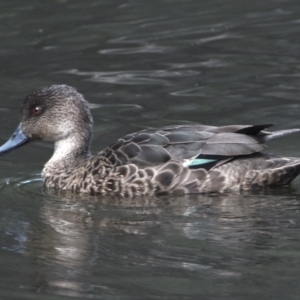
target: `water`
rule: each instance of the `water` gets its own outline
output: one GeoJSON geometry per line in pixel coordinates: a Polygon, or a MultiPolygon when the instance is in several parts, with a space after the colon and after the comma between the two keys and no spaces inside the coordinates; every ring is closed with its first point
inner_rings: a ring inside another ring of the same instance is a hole
{"type": "MultiPolygon", "coordinates": [[[[300,97],[299,40],[300,6],[296,0],[252,1],[146,1],[46,0],[11,1],[5,0],[0,2],[0,100],[1,144],[10,136],[18,123],[19,108],[24,96],[37,87],[57,83],[64,83],[77,87],[92,104],[95,123],[93,148],[95,152],[127,133],[149,126],[197,122],[214,125],[276,123],[276,129],[300,127],[299,112],[300,97]]],[[[288,299],[299,299],[299,272],[300,180],[296,179],[291,188],[277,189],[259,194],[199,196],[187,198],[148,198],[131,200],[48,194],[43,192],[39,172],[52,153],[52,145],[42,142],[36,142],[0,158],[0,299],[7,299],[288,299]]],[[[294,135],[270,143],[270,151],[284,155],[299,156],[299,135],[294,135]]]]}

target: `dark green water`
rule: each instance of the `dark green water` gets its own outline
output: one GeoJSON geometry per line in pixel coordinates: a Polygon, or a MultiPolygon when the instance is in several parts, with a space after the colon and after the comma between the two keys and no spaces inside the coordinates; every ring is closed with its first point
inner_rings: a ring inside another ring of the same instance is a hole
{"type": "MultiPolygon", "coordinates": [[[[95,125],[93,148],[95,152],[127,133],[149,126],[196,122],[214,125],[276,123],[276,129],[300,127],[300,38],[300,6],[298,1],[214,1],[176,1],[62,0],[58,1],[18,0],[3,0],[0,4],[0,144],[6,141],[17,125],[21,101],[32,90],[39,86],[64,83],[77,87],[93,105],[95,125]]],[[[77,197],[44,194],[39,173],[52,152],[52,145],[38,141],[0,158],[0,299],[246,299],[299,299],[300,261],[300,179],[295,180],[291,188],[275,190],[253,195],[199,196],[191,198],[170,198],[128,200],[120,199],[77,197]]],[[[271,143],[268,151],[289,156],[300,156],[298,134],[271,143]]]]}

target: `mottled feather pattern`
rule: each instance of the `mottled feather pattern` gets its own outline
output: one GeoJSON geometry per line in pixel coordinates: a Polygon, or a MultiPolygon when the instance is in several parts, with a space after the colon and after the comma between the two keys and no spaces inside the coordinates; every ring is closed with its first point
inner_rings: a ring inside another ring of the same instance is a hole
{"type": "MultiPolygon", "coordinates": [[[[240,133],[227,133],[228,129],[252,132],[248,127],[206,127],[207,132],[203,132],[203,125],[163,127],[157,132],[152,129],[148,129],[137,133],[128,135],[113,144],[68,173],[58,173],[54,170],[49,171],[50,176],[45,176],[45,184],[50,188],[71,190],[76,193],[103,194],[116,194],[128,197],[144,195],[162,195],[171,193],[178,195],[202,193],[238,191],[287,184],[300,173],[300,160],[283,158],[260,154],[249,156],[247,154],[258,152],[265,147],[260,138],[253,136],[246,136],[240,133]],[[207,170],[203,168],[190,169],[182,164],[183,160],[192,157],[201,157],[201,155],[219,158],[218,163],[215,167],[207,170]],[[194,127],[194,131],[189,130],[194,127]]],[[[256,130],[258,135],[263,136],[270,134],[256,130]]]]}
{"type": "Polygon", "coordinates": [[[123,196],[144,195],[148,194],[150,195],[154,193],[154,188],[150,178],[155,173],[151,170],[140,170],[137,166],[132,164],[121,166],[112,166],[108,160],[104,157],[95,157],[91,160],[88,160],[79,166],[73,171],[60,173],[55,170],[48,170],[48,175],[44,174],[45,185],[50,188],[66,190],[70,190],[76,193],[88,193],[92,195],[109,193],[116,194],[123,196]]]}

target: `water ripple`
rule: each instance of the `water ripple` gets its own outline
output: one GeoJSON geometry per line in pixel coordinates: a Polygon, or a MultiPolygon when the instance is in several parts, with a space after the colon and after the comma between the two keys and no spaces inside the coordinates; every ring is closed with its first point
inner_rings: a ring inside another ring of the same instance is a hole
{"type": "Polygon", "coordinates": [[[172,68],[176,69],[191,68],[203,67],[210,68],[214,68],[225,67],[229,65],[229,63],[221,61],[220,59],[210,59],[206,61],[197,62],[183,63],[177,63],[167,64],[172,68]]]}
{"type": "Polygon", "coordinates": [[[221,40],[228,39],[237,39],[242,37],[236,34],[225,33],[223,34],[216,35],[214,36],[206,37],[198,39],[194,39],[190,41],[194,43],[195,44],[200,45],[204,44],[221,40]]]}
{"type": "Polygon", "coordinates": [[[166,70],[155,70],[133,71],[124,71],[102,72],[98,71],[88,72],[80,71],[77,69],[72,69],[60,72],[66,74],[71,74],[79,76],[85,76],[90,77],[88,81],[102,82],[107,83],[129,85],[135,85],[139,84],[144,85],[164,85],[171,86],[170,82],[160,78],[169,78],[180,77],[195,76],[199,74],[199,71],[185,70],[180,71],[166,70]]]}
{"type": "Polygon", "coordinates": [[[117,108],[119,108],[119,111],[135,110],[139,110],[144,108],[143,107],[139,105],[135,104],[103,104],[89,103],[89,105],[90,109],[107,108],[113,108],[115,112],[116,107],[117,108]]]}
{"type": "Polygon", "coordinates": [[[28,199],[29,198],[31,200],[36,198],[40,198],[42,191],[42,179],[39,174],[33,174],[25,178],[5,178],[1,180],[0,185],[1,195],[2,193],[3,197],[8,196],[10,197],[8,198],[13,198],[17,196],[19,200],[20,199],[24,197],[24,199],[28,199]]]}
{"type": "Polygon", "coordinates": [[[125,48],[111,49],[99,50],[98,53],[101,54],[110,54],[123,55],[128,54],[147,53],[164,53],[170,50],[172,48],[168,47],[160,47],[153,44],[147,44],[139,47],[125,48]]]}
{"type": "Polygon", "coordinates": [[[195,87],[197,88],[186,89],[170,93],[173,96],[191,96],[204,97],[208,96],[206,92],[205,92],[203,87],[195,87]]]}

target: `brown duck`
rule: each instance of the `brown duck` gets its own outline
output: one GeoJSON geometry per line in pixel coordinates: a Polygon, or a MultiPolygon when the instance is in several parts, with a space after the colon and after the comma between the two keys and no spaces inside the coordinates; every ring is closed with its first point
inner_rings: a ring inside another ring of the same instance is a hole
{"type": "Polygon", "coordinates": [[[42,174],[45,188],[67,190],[75,193],[104,194],[110,193],[122,196],[173,194],[180,195],[184,194],[238,191],[285,185],[289,184],[300,172],[300,158],[288,158],[261,153],[267,141],[288,134],[300,131],[300,128],[273,132],[265,131],[270,125],[233,125],[217,127],[197,124],[170,126],[157,129],[147,129],[127,135],[97,154],[93,156],[90,149],[92,134],[93,122],[88,103],[75,89],[66,85],[54,85],[38,89],[27,96],[23,102],[20,125],[9,140],[0,149],[0,156],[33,140],[40,139],[54,142],[54,154],[44,167],[42,174]]]}

